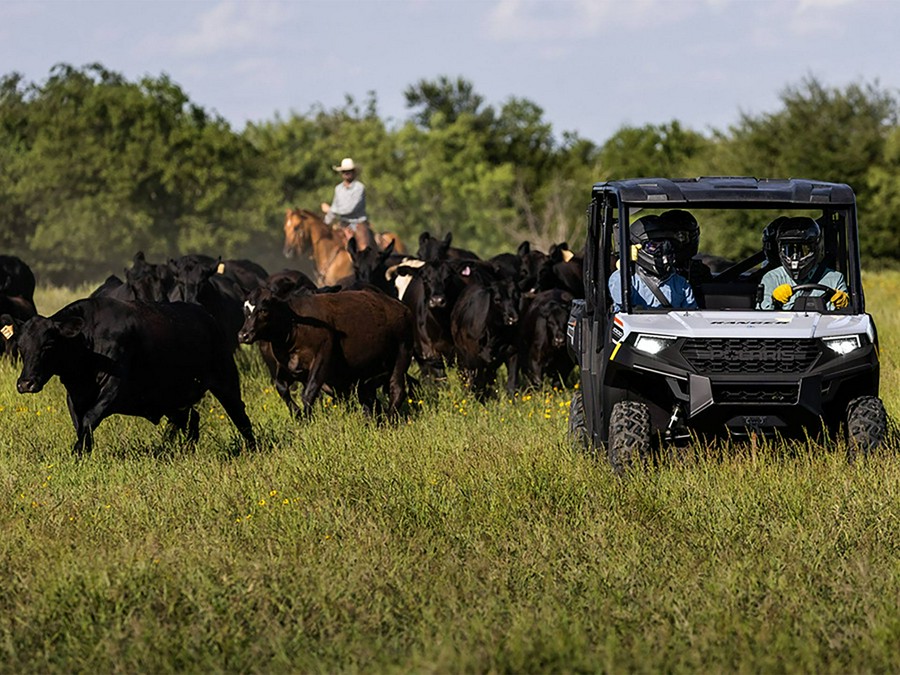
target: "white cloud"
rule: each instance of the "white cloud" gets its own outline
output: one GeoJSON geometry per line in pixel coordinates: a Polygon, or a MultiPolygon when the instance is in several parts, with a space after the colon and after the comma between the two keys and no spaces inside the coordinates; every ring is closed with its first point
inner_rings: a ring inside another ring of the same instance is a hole
{"type": "Polygon", "coordinates": [[[274,2],[240,2],[236,0],[226,0],[217,4],[200,15],[195,26],[166,40],[170,49],[183,56],[206,56],[245,49],[255,46],[269,46],[281,30],[285,12],[283,4],[274,2]]]}

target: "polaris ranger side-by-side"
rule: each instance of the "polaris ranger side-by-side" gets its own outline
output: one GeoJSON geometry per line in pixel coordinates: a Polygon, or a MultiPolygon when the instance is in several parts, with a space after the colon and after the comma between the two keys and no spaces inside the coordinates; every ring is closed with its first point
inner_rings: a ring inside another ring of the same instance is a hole
{"type": "Polygon", "coordinates": [[[801,179],[778,180],[735,177],[708,177],[692,179],[642,178],[604,182],[593,185],[585,250],[585,300],[574,303],[568,326],[569,350],[581,369],[580,389],[572,399],[569,434],[593,449],[605,450],[614,468],[621,472],[648,454],[656,443],[675,443],[699,436],[747,437],[751,434],[794,436],[846,433],[852,452],[867,451],[882,442],[888,419],[879,396],[878,340],[873,318],[866,313],[860,271],[855,195],[848,185],[801,179]],[[746,259],[723,264],[706,276],[689,279],[697,307],[666,306],[665,297],[654,307],[635,303],[632,285],[641,277],[632,223],[674,210],[691,213],[704,237],[725,223],[742,228],[759,248],[746,259]],[[787,219],[813,223],[821,236],[816,268],[831,271],[826,280],[840,279],[847,291],[816,283],[794,283],[790,302],[762,287],[763,275],[783,265],[777,243],[778,226],[787,219]],[[611,295],[611,284],[622,290],[618,298],[611,295]]]}

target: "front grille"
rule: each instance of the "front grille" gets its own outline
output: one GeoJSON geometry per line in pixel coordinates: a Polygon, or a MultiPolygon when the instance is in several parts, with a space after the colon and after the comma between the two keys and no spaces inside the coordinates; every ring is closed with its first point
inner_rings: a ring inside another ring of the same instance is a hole
{"type": "Polygon", "coordinates": [[[723,374],[797,374],[806,372],[812,367],[820,353],[819,342],[814,339],[788,339],[766,338],[749,339],[737,338],[712,338],[708,339],[690,338],[685,341],[681,349],[682,355],[698,373],[723,374]]]}
{"type": "Polygon", "coordinates": [[[743,383],[739,385],[714,384],[712,389],[713,399],[718,404],[757,404],[761,403],[784,404],[793,404],[797,402],[799,393],[799,386],[795,384],[771,384],[767,383],[757,384],[743,383]]]}

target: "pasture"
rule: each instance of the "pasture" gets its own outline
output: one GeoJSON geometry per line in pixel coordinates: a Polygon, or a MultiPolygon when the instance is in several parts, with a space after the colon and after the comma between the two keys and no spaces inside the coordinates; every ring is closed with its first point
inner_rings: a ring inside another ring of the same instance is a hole
{"type": "MultiPolygon", "coordinates": [[[[729,671],[878,672],[900,670],[900,529],[900,465],[895,434],[884,451],[850,466],[840,443],[764,443],[757,447],[699,446],[623,481],[616,479],[605,462],[570,448],[564,435],[571,392],[550,389],[477,404],[451,373],[450,385],[411,401],[412,416],[394,427],[371,422],[357,408],[319,399],[309,422],[294,423],[269,382],[255,348],[241,347],[243,398],[262,448],[240,455],[237,432],[211,397],[204,398],[199,441],[193,448],[163,444],[163,429],[140,419],[112,416],[96,431],[93,455],[78,463],[68,455],[74,435],[58,378],[35,396],[15,393],[16,367],[0,362],[0,672],[464,672],[729,671]]],[[[900,272],[865,275],[868,308],[877,319],[882,350],[882,396],[892,417],[900,417],[900,272]]],[[[40,313],[49,314],[86,290],[40,289],[35,298],[40,313]]]]}

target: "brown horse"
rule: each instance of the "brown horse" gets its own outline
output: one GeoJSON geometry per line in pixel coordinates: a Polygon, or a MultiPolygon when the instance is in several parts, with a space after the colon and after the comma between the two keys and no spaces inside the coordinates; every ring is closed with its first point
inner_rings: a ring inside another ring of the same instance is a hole
{"type": "Polygon", "coordinates": [[[283,253],[288,259],[298,253],[306,253],[314,262],[317,276],[316,283],[320,286],[332,285],[353,274],[353,264],[349,253],[344,246],[344,238],[340,232],[336,232],[317,215],[306,209],[295,208],[286,210],[286,218],[284,226],[285,238],[283,253]]]}

